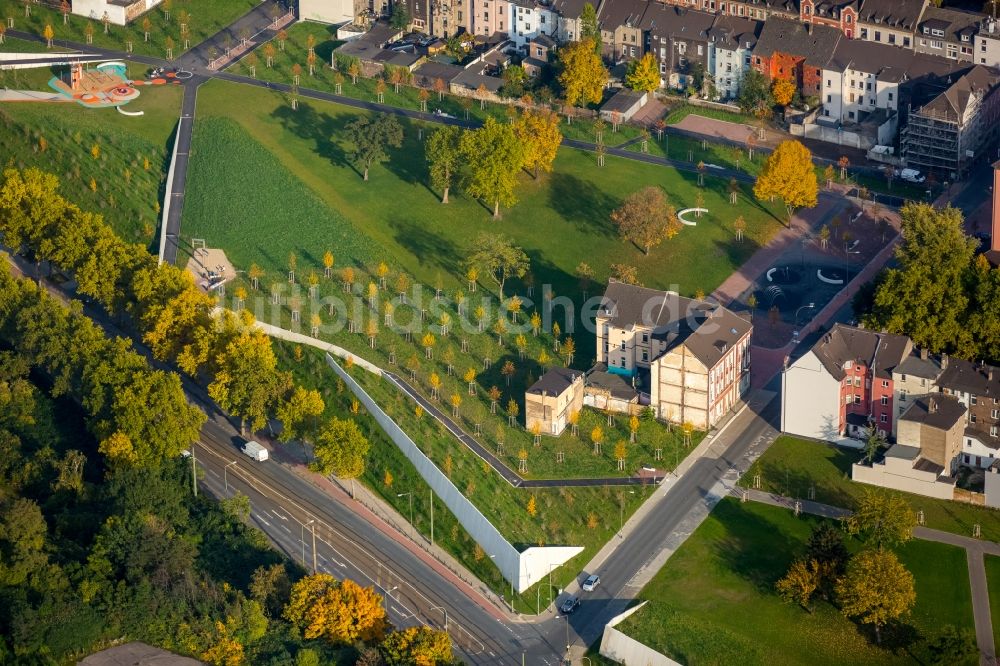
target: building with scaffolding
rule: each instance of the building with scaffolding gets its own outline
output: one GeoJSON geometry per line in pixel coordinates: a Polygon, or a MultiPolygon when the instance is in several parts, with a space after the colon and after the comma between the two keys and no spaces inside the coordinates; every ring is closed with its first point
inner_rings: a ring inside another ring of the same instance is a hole
{"type": "Polygon", "coordinates": [[[1000,111],[1000,96],[996,92],[1000,77],[1000,71],[977,64],[923,105],[915,108],[911,104],[906,125],[901,131],[900,144],[901,155],[909,167],[936,174],[941,179],[953,180],[963,177],[973,164],[988,160],[990,147],[995,142],[1000,111]]]}

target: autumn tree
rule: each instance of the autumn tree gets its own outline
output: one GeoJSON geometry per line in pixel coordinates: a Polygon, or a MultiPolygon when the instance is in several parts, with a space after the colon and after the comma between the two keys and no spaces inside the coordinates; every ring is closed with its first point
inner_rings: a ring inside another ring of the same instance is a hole
{"type": "Polygon", "coordinates": [[[475,267],[487,273],[498,287],[500,299],[504,299],[504,286],[508,278],[512,277],[519,278],[523,277],[529,268],[530,263],[527,254],[504,235],[485,232],[480,232],[473,246],[466,263],[471,267],[475,267]]]}
{"type": "Polygon", "coordinates": [[[580,41],[571,42],[559,49],[558,81],[563,90],[563,95],[568,105],[573,106],[599,103],[603,95],[603,90],[608,78],[608,73],[595,49],[594,39],[585,38],[580,41]]]}
{"type": "Polygon", "coordinates": [[[270,410],[278,396],[283,380],[277,371],[277,360],[273,352],[270,340],[262,331],[251,329],[242,332],[227,344],[225,349],[216,360],[218,370],[208,388],[209,394],[222,408],[240,418],[242,431],[248,423],[253,432],[264,426],[270,410]]]}
{"type": "Polygon", "coordinates": [[[460,142],[462,157],[467,167],[465,190],[472,196],[492,205],[494,219],[500,219],[500,206],[516,204],[515,190],[518,172],[524,162],[524,148],[512,127],[498,122],[490,115],[479,129],[463,133],[460,142]]]}
{"type": "Polygon", "coordinates": [[[279,404],[275,414],[282,425],[282,430],[279,436],[280,441],[287,442],[297,439],[312,441],[316,426],[316,420],[323,414],[325,406],[319,391],[307,389],[301,386],[296,386],[279,404]]]}
{"type": "Polygon", "coordinates": [[[620,207],[611,213],[611,220],[618,227],[620,235],[640,248],[647,256],[651,248],[666,240],[674,237],[681,230],[681,224],[674,209],[669,203],[663,190],[658,186],[652,185],[644,188],[628,196],[620,207]]]}
{"type": "Polygon", "coordinates": [[[426,626],[417,626],[396,631],[388,635],[378,648],[386,666],[448,666],[453,663],[453,657],[451,640],[447,632],[436,630],[426,626]]]}
{"type": "Polygon", "coordinates": [[[371,588],[362,588],[350,579],[339,581],[329,574],[319,573],[302,578],[292,586],[289,601],[284,610],[283,616],[300,630],[305,639],[321,638],[335,645],[351,644],[357,641],[381,640],[388,625],[381,597],[371,588]]]}
{"type": "Polygon", "coordinates": [[[870,624],[875,628],[877,642],[881,644],[881,630],[886,624],[899,618],[911,609],[916,600],[913,576],[890,550],[864,550],[852,558],[847,567],[846,575],[837,584],[836,593],[843,615],[854,618],[864,624],[870,624]]]}
{"type": "Polygon", "coordinates": [[[515,135],[523,147],[523,167],[531,171],[534,178],[538,178],[539,170],[550,172],[563,137],[559,127],[559,118],[554,112],[545,109],[535,110],[527,109],[514,124],[515,135]]]}
{"type": "Polygon", "coordinates": [[[462,163],[462,151],[461,146],[462,130],[455,126],[445,125],[431,134],[428,138],[425,147],[426,156],[430,167],[431,186],[442,192],[442,203],[447,204],[450,189],[462,163]]]}
{"type": "Polygon", "coordinates": [[[370,448],[370,442],[364,435],[354,420],[333,417],[318,432],[315,445],[315,461],[311,466],[313,470],[326,475],[332,474],[338,477],[351,479],[353,492],[353,481],[364,472],[366,457],[370,448]]]}
{"type": "Polygon", "coordinates": [[[901,494],[866,489],[855,511],[845,522],[846,531],[879,550],[900,545],[910,540],[913,535],[913,530],[917,523],[915,513],[901,494]]]}
{"type": "Polygon", "coordinates": [[[363,169],[363,180],[368,181],[369,170],[375,162],[385,162],[389,157],[387,151],[388,147],[398,148],[402,145],[403,133],[402,127],[393,115],[387,114],[379,114],[374,119],[366,116],[359,117],[347,126],[348,136],[354,147],[351,156],[352,161],[363,169]]]}
{"type": "Polygon", "coordinates": [[[759,200],[781,198],[785,205],[789,223],[795,210],[801,207],[813,207],[817,204],[818,185],[810,151],[802,144],[794,139],[781,142],[773,153],[769,155],[758,177],[754,187],[754,194],[759,200]]]}
{"type": "Polygon", "coordinates": [[[815,560],[808,561],[800,559],[793,562],[785,576],[778,580],[775,586],[779,595],[784,601],[796,603],[806,610],[812,612],[811,600],[820,583],[820,564],[815,560]]]}
{"type": "Polygon", "coordinates": [[[771,94],[776,104],[783,107],[787,107],[792,101],[796,92],[795,84],[790,80],[786,78],[777,78],[773,80],[771,87],[771,94]]]}
{"type": "Polygon", "coordinates": [[[640,58],[630,61],[628,67],[625,80],[626,85],[633,90],[647,92],[652,92],[660,88],[661,81],[658,61],[652,52],[648,52],[640,58]]]}

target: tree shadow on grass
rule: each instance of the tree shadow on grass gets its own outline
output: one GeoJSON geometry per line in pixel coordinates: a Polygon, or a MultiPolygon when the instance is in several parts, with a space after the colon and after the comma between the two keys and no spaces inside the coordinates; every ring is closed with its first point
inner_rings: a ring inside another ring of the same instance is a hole
{"type": "Polygon", "coordinates": [[[617,236],[609,218],[610,214],[620,202],[589,183],[575,176],[563,173],[555,172],[549,175],[549,204],[561,217],[574,223],[580,232],[597,235],[606,238],[613,238],[617,236]]]}
{"type": "Polygon", "coordinates": [[[778,526],[735,502],[720,502],[714,510],[713,516],[725,526],[727,535],[715,547],[718,557],[726,568],[747,581],[761,594],[774,595],[776,582],[785,575],[790,565],[801,553],[804,548],[804,542],[789,538],[778,526]]]}
{"type": "Polygon", "coordinates": [[[409,219],[393,218],[387,221],[393,232],[395,240],[413,256],[420,258],[421,263],[434,264],[447,274],[461,274],[460,258],[463,251],[451,240],[430,230],[426,225],[420,225],[409,219]]]}
{"type": "Polygon", "coordinates": [[[335,167],[347,166],[361,178],[362,173],[350,160],[346,152],[332,137],[344,135],[351,116],[334,116],[324,113],[318,113],[310,103],[300,101],[297,110],[293,110],[288,106],[279,106],[271,115],[280,122],[284,128],[304,140],[314,142],[317,154],[326,159],[335,167]]]}

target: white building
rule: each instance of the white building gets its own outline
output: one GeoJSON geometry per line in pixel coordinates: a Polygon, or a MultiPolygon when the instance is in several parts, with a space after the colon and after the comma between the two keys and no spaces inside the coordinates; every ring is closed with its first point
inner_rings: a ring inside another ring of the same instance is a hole
{"type": "Polygon", "coordinates": [[[539,35],[554,36],[558,31],[558,15],[552,10],[551,5],[542,4],[533,0],[511,0],[509,4],[508,35],[519,50],[524,50],[527,43],[539,35]]]}
{"type": "Polygon", "coordinates": [[[87,17],[96,20],[102,20],[106,14],[111,24],[124,26],[158,4],[163,0],[72,0],[70,11],[74,14],[87,17]]]}
{"type": "Polygon", "coordinates": [[[738,96],[743,75],[751,68],[751,54],[762,26],[761,22],[725,15],[719,15],[709,32],[709,58],[706,73],[713,78],[717,97],[724,100],[734,99],[738,96]]]}
{"type": "Polygon", "coordinates": [[[299,11],[301,20],[306,20],[332,24],[348,23],[355,19],[355,9],[353,0],[299,0],[299,11]]]}

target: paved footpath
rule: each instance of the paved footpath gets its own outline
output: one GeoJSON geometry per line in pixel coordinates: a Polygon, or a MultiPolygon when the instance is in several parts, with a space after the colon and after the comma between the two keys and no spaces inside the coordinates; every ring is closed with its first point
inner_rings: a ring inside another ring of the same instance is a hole
{"type": "MultiPolygon", "coordinates": [[[[1000,556],[1000,543],[967,537],[921,526],[916,526],[912,536],[921,539],[955,546],[966,549],[977,643],[980,653],[980,663],[984,666],[993,666],[997,663],[984,559],[985,554],[1000,556]]],[[[852,515],[849,510],[808,500],[800,500],[753,489],[733,488],[732,495],[753,501],[789,509],[794,511],[797,505],[800,512],[837,519],[852,515]]]]}

